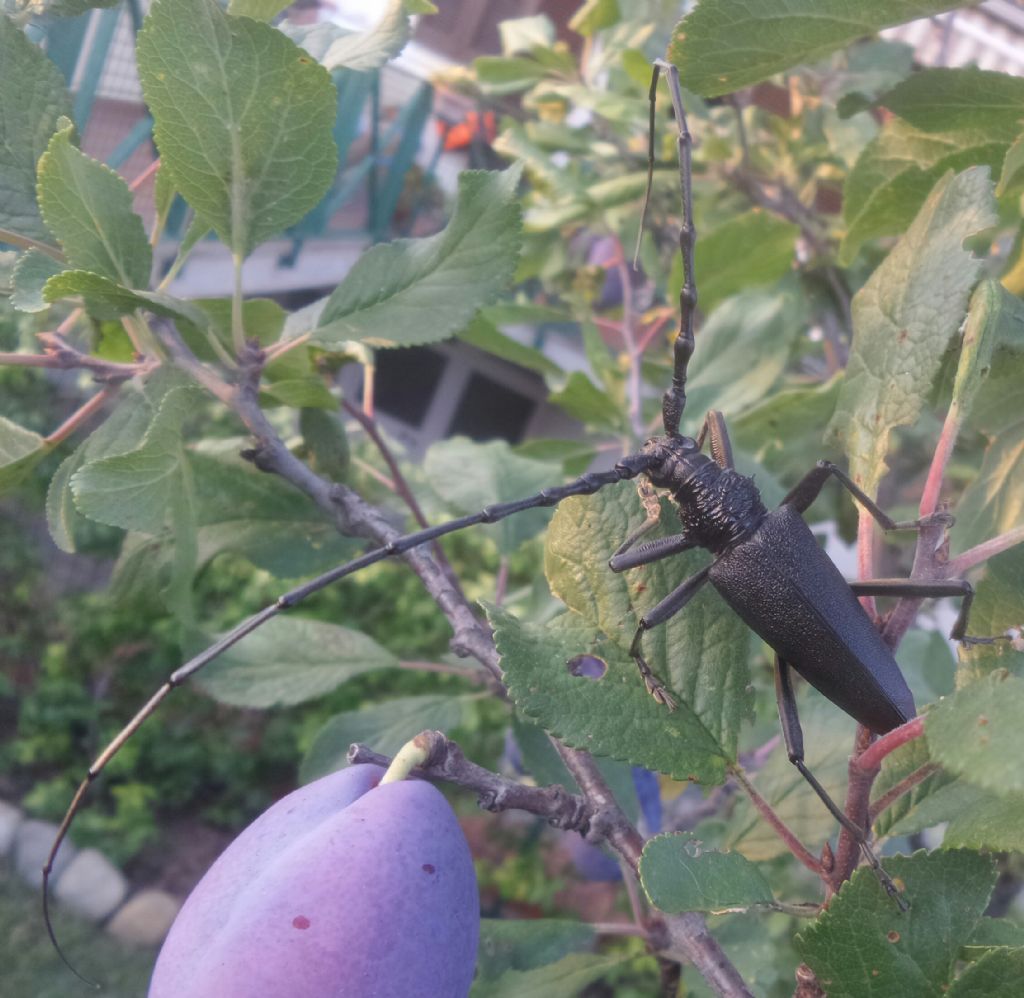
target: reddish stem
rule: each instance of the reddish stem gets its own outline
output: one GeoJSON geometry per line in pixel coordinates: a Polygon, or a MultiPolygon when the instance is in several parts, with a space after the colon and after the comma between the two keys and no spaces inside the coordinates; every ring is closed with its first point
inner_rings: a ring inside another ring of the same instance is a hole
{"type": "Polygon", "coordinates": [[[936,762],[928,762],[895,784],[887,791],[873,802],[869,809],[869,821],[873,825],[878,817],[882,813],[903,795],[941,769],[936,762]]]}
{"type": "Polygon", "coordinates": [[[792,830],[788,827],[748,780],[740,768],[736,767],[731,771],[750,798],[757,811],[773,828],[795,857],[813,873],[820,877],[823,873],[822,864],[803,844],[792,830]]]}
{"type": "Polygon", "coordinates": [[[901,746],[910,742],[921,736],[924,732],[924,717],[916,717],[903,725],[883,735],[856,757],[853,762],[861,772],[866,773],[877,774],[885,757],[901,746]]]}
{"type": "Polygon", "coordinates": [[[154,175],[159,168],[162,160],[158,157],[141,173],[129,184],[129,189],[134,192],[145,183],[148,179],[154,175]]]}
{"type": "Polygon", "coordinates": [[[93,415],[102,408],[106,401],[115,394],[120,386],[112,383],[104,388],[85,403],[70,416],[55,430],[45,438],[46,444],[50,446],[55,446],[72,434],[93,415]]]}
{"type": "Polygon", "coordinates": [[[961,577],[971,568],[1018,544],[1024,542],[1024,525],[1013,528],[1007,532],[973,547],[964,552],[952,560],[948,565],[950,577],[961,577]]]}
{"type": "Polygon", "coordinates": [[[939,501],[945,470],[956,442],[960,427],[959,407],[954,404],[948,410],[930,467],[919,505],[919,514],[922,518],[935,512],[939,501]]]}

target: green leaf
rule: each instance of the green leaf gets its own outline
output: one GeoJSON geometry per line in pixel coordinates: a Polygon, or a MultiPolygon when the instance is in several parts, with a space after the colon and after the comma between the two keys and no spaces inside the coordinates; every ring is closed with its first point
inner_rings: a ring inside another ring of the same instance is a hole
{"type": "Polygon", "coordinates": [[[1007,150],[1009,136],[994,138],[983,130],[967,129],[942,133],[925,133],[895,118],[864,150],[845,180],[842,211],[848,229],[839,251],[840,264],[849,265],[863,243],[871,239],[904,231],[941,177],[949,170],[959,171],[976,164],[999,170],[1007,150]]]}
{"type": "Polygon", "coordinates": [[[943,848],[959,847],[979,850],[1003,852],[1007,851],[1024,852],[1024,794],[985,791],[961,779],[955,785],[961,788],[960,806],[950,818],[943,840],[943,848]]]}
{"type": "Polygon", "coordinates": [[[556,29],[549,17],[544,14],[504,20],[498,26],[503,56],[511,56],[521,52],[530,52],[536,47],[547,48],[553,46],[556,40],[556,29]]]}
{"type": "Polygon", "coordinates": [[[380,19],[370,30],[363,32],[348,31],[332,24],[322,22],[314,25],[283,25],[287,34],[329,70],[345,69],[361,72],[377,69],[399,54],[411,36],[410,14],[436,14],[437,8],[427,0],[388,0],[380,19]]]}
{"type": "Polygon", "coordinates": [[[200,688],[220,702],[240,707],[262,709],[278,706],[290,706],[323,696],[354,677],[364,673],[398,666],[397,658],[366,635],[358,631],[312,619],[297,617],[277,617],[270,620],[210,664],[195,680],[200,688]]]}
{"type": "Polygon", "coordinates": [[[568,612],[543,625],[528,625],[494,607],[485,605],[512,697],[522,712],[568,745],[700,783],[717,783],[724,779],[726,757],[685,701],[673,712],[655,702],[645,688],[630,657],[576,614],[568,612]],[[572,674],[571,665],[580,655],[594,656],[608,666],[605,675],[597,680],[572,674]]]}
{"type": "Polygon", "coordinates": [[[61,117],[71,115],[71,104],[61,72],[12,20],[0,15],[0,106],[4,107],[0,120],[0,228],[30,239],[49,244],[52,240],[39,211],[36,200],[36,167],[61,117]]]}
{"type": "Polygon", "coordinates": [[[473,68],[482,92],[491,96],[502,96],[516,93],[531,87],[539,80],[544,78],[548,71],[546,67],[532,58],[522,57],[480,56],[473,60],[473,68]]]}
{"type": "Polygon", "coordinates": [[[20,256],[13,272],[13,292],[11,296],[11,304],[20,311],[31,312],[45,311],[49,306],[43,295],[43,289],[48,280],[62,271],[64,267],[50,256],[37,250],[30,250],[20,256]]]}
{"type": "Polygon", "coordinates": [[[75,17],[89,12],[94,9],[102,9],[114,6],[120,0],[12,0],[15,4],[23,8],[30,8],[35,17],[75,17]]]}
{"type": "Polygon", "coordinates": [[[970,68],[927,68],[913,74],[880,98],[879,102],[915,127],[927,132],[943,132],[965,128],[985,130],[997,137],[1002,133],[1015,134],[1024,120],[1024,80],[1004,73],[970,68]]]}
{"type": "MultiPolygon", "coordinates": [[[[650,700],[627,653],[639,618],[687,577],[708,563],[704,552],[691,552],[618,574],[609,571],[608,560],[621,543],[643,522],[644,515],[633,483],[606,487],[591,497],[573,497],[559,504],[547,536],[545,571],[553,593],[611,639],[625,659],[629,685],[641,693],[640,700],[650,700]]],[[[680,612],[663,625],[648,631],[643,638],[644,656],[652,668],[696,715],[727,758],[734,758],[740,726],[749,715],[752,704],[748,665],[749,631],[709,585],[680,612]]],[[[665,507],[661,525],[647,536],[652,539],[678,532],[673,527],[674,515],[665,507]]],[[[656,706],[653,716],[659,716],[665,709],[656,706]]],[[[571,676],[570,689],[579,683],[571,676]]]]}
{"type": "MultiPolygon", "coordinates": [[[[970,631],[982,636],[1002,635],[1010,628],[1021,628],[1024,623],[1020,594],[1024,591],[1024,547],[1017,546],[991,559],[987,564],[987,572],[977,587],[976,597],[971,607],[970,631]]],[[[1024,650],[1017,650],[1006,640],[990,645],[974,645],[961,650],[961,684],[996,670],[1006,669],[1018,676],[1024,676],[1024,650]]]]}
{"type": "Polygon", "coordinates": [[[470,998],[490,998],[490,987],[509,971],[522,972],[532,970],[552,964],[574,953],[591,953],[595,947],[597,939],[594,929],[589,924],[563,919],[501,919],[485,918],[481,920],[476,976],[470,998]]]}
{"type": "Polygon", "coordinates": [[[994,948],[1017,948],[1024,945],[1024,927],[1006,918],[985,917],[981,919],[965,947],[968,954],[967,959],[977,958],[979,950],[984,952],[994,948]]]}
{"type": "MultiPolygon", "coordinates": [[[[779,745],[753,779],[758,791],[790,829],[812,852],[816,852],[835,835],[838,829],[837,823],[805,780],[789,761],[784,746],[779,745]]],[[[808,689],[799,696],[799,711],[806,749],[806,764],[832,798],[842,800],[847,786],[850,747],[854,729],[852,721],[815,691],[808,689]]],[[[789,854],[786,846],[744,795],[736,803],[723,845],[756,862],[765,861],[789,854]]]]}
{"type": "Polygon", "coordinates": [[[180,193],[238,258],[247,256],[254,246],[302,218],[327,192],[336,174],[337,152],[332,133],[337,97],[328,73],[275,28],[248,18],[225,15],[214,0],[155,0],[137,40],[137,62],[144,95],[154,119],[154,134],[163,164],[180,193]]]}
{"type": "Polygon", "coordinates": [[[580,34],[588,37],[619,22],[622,16],[617,0],[586,0],[571,18],[568,24],[570,28],[580,34]]]}
{"type": "Polygon", "coordinates": [[[365,743],[379,753],[392,756],[410,739],[423,730],[434,729],[446,731],[458,726],[463,720],[465,698],[450,696],[411,696],[387,701],[334,716],[319,730],[300,767],[299,780],[305,784],[344,767],[349,746],[354,743],[365,743]]]}
{"type": "Polygon", "coordinates": [[[561,389],[550,394],[548,402],[559,407],[571,417],[585,424],[613,432],[622,432],[624,418],[621,408],[607,393],[596,386],[587,375],[580,371],[572,371],[561,389]]]}
{"type": "Polygon", "coordinates": [[[513,279],[520,248],[520,213],[516,193],[520,170],[514,166],[503,172],[465,172],[460,175],[457,204],[449,223],[441,233],[422,239],[405,239],[375,246],[361,256],[327,301],[311,341],[329,347],[351,339],[382,347],[405,346],[442,340],[463,328],[481,306],[492,303],[513,279]]]}
{"type": "Polygon", "coordinates": [[[752,456],[767,469],[783,478],[796,482],[824,455],[823,430],[831,418],[839,395],[841,379],[837,377],[821,385],[803,386],[776,391],[769,397],[730,420],[729,429],[735,447],[752,456]]]}
{"type": "Polygon", "coordinates": [[[47,521],[51,536],[58,548],[68,553],[75,552],[75,534],[83,518],[74,505],[71,480],[76,471],[89,462],[128,452],[139,446],[153,417],[154,409],[143,393],[134,386],[125,386],[113,410],[103,423],[96,429],[60,464],[49,485],[46,501],[47,521]]]}
{"type": "Polygon", "coordinates": [[[705,851],[695,846],[691,836],[682,833],[657,836],[646,843],[640,860],[639,873],[641,883],[652,904],[668,914],[696,911],[712,913],[770,903],[774,900],[770,887],[758,868],[739,853],[729,852],[705,851]]]}
{"type": "Polygon", "coordinates": [[[480,986],[475,981],[469,998],[522,998],[528,994],[531,998],[563,998],[583,992],[589,985],[603,977],[630,958],[628,954],[618,953],[599,955],[576,953],[567,956],[556,962],[525,971],[510,970],[480,986]]]}
{"type": "Polygon", "coordinates": [[[76,506],[81,513],[97,522],[149,534],[157,534],[165,528],[168,510],[185,470],[185,456],[181,438],[183,422],[194,412],[197,390],[184,387],[171,390],[164,398],[139,447],[131,451],[91,462],[73,474],[71,481],[76,506]]]}
{"type": "Polygon", "coordinates": [[[813,62],[863,36],[873,35],[882,28],[932,15],[961,5],[944,0],[860,0],[854,6],[844,0],[763,0],[738,3],[734,0],[703,0],[676,26],[668,57],[679,67],[684,87],[705,97],[727,94],[799,64],[813,62]]]}
{"type": "Polygon", "coordinates": [[[914,629],[905,636],[896,653],[897,661],[919,708],[953,692],[955,685],[956,663],[944,633],[939,631],[914,629]]]}
{"type": "Polygon", "coordinates": [[[228,7],[228,13],[232,15],[244,16],[263,21],[270,21],[285,9],[291,5],[292,0],[230,0],[228,7]]]}
{"type": "Polygon", "coordinates": [[[1024,134],[1020,134],[1014,141],[1007,151],[1002,167],[999,181],[996,188],[996,196],[1001,198],[1010,191],[1016,189],[1024,178],[1024,134]]]}
{"type": "MultiPolygon", "coordinates": [[[[550,463],[522,457],[513,453],[509,444],[503,440],[477,444],[464,436],[433,443],[424,457],[423,469],[428,483],[448,503],[463,514],[475,513],[490,505],[527,497],[552,485],[558,469],[550,463]]],[[[543,530],[551,515],[550,509],[538,508],[520,513],[485,528],[495,540],[502,555],[512,554],[527,540],[543,530]]]]}
{"type": "MultiPolygon", "coordinates": [[[[513,722],[513,731],[523,759],[524,766],[540,786],[560,784],[572,793],[579,793],[579,787],[555,749],[551,741],[541,727],[522,719],[517,713],[513,722]]],[[[632,767],[620,761],[608,758],[595,757],[595,761],[616,802],[633,824],[637,822],[640,811],[632,767]]]]}
{"type": "Polygon", "coordinates": [[[1017,527],[1024,517],[1024,392],[1019,381],[1024,372],[1024,303],[994,282],[983,282],[975,293],[968,319],[954,393],[952,411],[960,423],[972,408],[970,423],[990,439],[979,472],[966,489],[956,510],[957,522],[952,535],[958,552],[1017,527]]]}
{"type": "Polygon", "coordinates": [[[910,911],[901,914],[868,868],[862,868],[841,888],[825,913],[795,938],[797,950],[831,998],[875,998],[898,995],[933,995],[945,991],[951,980],[959,949],[970,937],[981,918],[996,878],[992,860],[968,851],[949,851],[927,854],[921,851],[909,857],[885,857],[886,872],[904,885],[910,911]]]}
{"type": "Polygon", "coordinates": [[[976,962],[971,964],[946,992],[947,998],[1015,998],[1020,994],[1021,983],[1024,978],[1024,948],[1000,949],[988,953],[976,962]]]}
{"type": "Polygon", "coordinates": [[[727,413],[739,412],[763,399],[785,370],[795,342],[805,327],[806,312],[803,295],[793,286],[777,290],[743,292],[724,301],[709,317],[700,332],[701,348],[694,357],[687,381],[687,410],[696,419],[703,419],[708,409],[715,408],[727,413]],[[737,366],[737,357],[744,357],[744,363],[737,366]]]}
{"type": "Polygon", "coordinates": [[[972,683],[938,704],[926,716],[926,731],[932,756],[949,771],[960,774],[974,784],[999,792],[1024,791],[1024,772],[1018,762],[1024,754],[1024,734],[1019,719],[1024,715],[1024,681],[998,672],[972,683]]]}
{"type": "Polygon", "coordinates": [[[48,303],[58,301],[64,298],[80,296],[89,310],[101,318],[116,317],[142,309],[176,320],[183,320],[197,324],[209,324],[209,317],[193,303],[162,292],[154,292],[125,288],[102,276],[88,271],[78,270],[66,270],[47,280],[43,290],[43,296],[48,303]]]}
{"type": "Polygon", "coordinates": [[[505,334],[481,312],[458,336],[459,340],[502,359],[534,371],[545,376],[556,377],[563,373],[561,368],[538,350],[524,345],[505,334]]]}
{"type": "Polygon", "coordinates": [[[853,300],[854,342],[836,410],[826,434],[843,445],[849,457],[851,477],[871,496],[884,473],[890,433],[897,427],[915,422],[938,370],[946,347],[960,325],[981,264],[963,246],[963,241],[994,224],[996,217],[987,170],[974,168],[956,176],[946,176],[935,188],[909,230],[853,300]]]}
{"type": "Polygon", "coordinates": [[[17,486],[31,470],[51,449],[43,437],[0,416],[0,494],[17,486]]]}
{"type": "Polygon", "coordinates": [[[152,253],[141,218],[133,210],[131,193],[126,182],[112,169],[80,152],[72,143],[73,125],[69,122],[54,134],[38,165],[38,191],[40,208],[47,226],[60,242],[70,267],[95,273],[128,287],[145,287],[149,285],[152,253]]]}
{"type": "Polygon", "coordinates": [[[738,292],[773,283],[785,275],[793,266],[796,242],[800,227],[762,209],[753,209],[726,222],[702,237],[694,262],[696,283],[700,293],[700,306],[705,315],[709,315],[721,301],[738,292]]]}
{"type": "MultiPolygon", "coordinates": [[[[961,795],[954,776],[941,769],[902,795],[880,814],[875,823],[876,834],[883,837],[890,837],[915,834],[946,821],[959,810],[961,795]]],[[[908,776],[933,761],[929,753],[926,738],[918,738],[897,749],[884,759],[883,768],[873,787],[873,797],[877,800],[908,776]]]]}
{"type": "Polygon", "coordinates": [[[332,413],[313,408],[300,410],[300,431],[309,454],[311,466],[316,473],[337,482],[343,481],[348,469],[350,458],[350,452],[347,435],[343,423],[332,413]]]}

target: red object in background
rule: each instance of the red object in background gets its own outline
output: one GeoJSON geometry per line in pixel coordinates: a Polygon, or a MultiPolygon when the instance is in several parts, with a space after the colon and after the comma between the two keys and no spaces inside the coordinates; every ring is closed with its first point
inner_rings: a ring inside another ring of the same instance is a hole
{"type": "Polygon", "coordinates": [[[448,151],[455,151],[469,148],[475,140],[481,140],[490,145],[496,137],[496,118],[493,111],[480,112],[469,111],[461,121],[452,123],[441,120],[437,122],[438,133],[443,138],[443,150],[448,151]]]}

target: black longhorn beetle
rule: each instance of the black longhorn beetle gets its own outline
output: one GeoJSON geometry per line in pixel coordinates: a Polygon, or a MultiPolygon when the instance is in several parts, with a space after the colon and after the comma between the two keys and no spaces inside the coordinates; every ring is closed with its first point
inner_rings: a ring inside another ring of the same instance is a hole
{"type": "Polygon", "coordinates": [[[712,552],[714,560],[667,595],[641,618],[629,650],[652,697],[672,710],[676,702],[642,656],[642,635],[680,612],[708,581],[744,622],[775,650],[776,695],[788,757],[836,819],[854,838],[882,884],[903,911],[908,907],[868,844],[866,831],[847,817],[805,765],[802,734],[791,677],[792,669],[874,735],[883,735],[915,717],[913,696],[890,650],[856,597],[860,596],[963,597],[963,604],[950,636],[961,642],[991,642],[1000,638],[968,638],[965,633],[974,590],[967,580],[922,581],[893,579],[847,582],[817,543],[802,516],[833,475],[887,532],[952,522],[944,512],[915,521],[895,522],[837,466],[822,460],[789,492],[776,510],[767,511],[754,481],[735,470],[725,421],[720,412],[708,412],[696,439],[680,434],[688,364],[694,349],[693,317],[697,302],[693,263],[696,233],[692,222],[691,145],[676,67],[657,59],[651,79],[647,209],[654,163],[655,96],[660,72],[666,71],[678,129],[677,141],[683,216],[679,239],[684,271],[671,385],[662,398],[664,435],[649,439],[637,453],[622,458],[610,471],[588,473],[565,485],[551,487],[529,497],[486,507],[479,512],[403,536],[284,594],[175,671],[91,765],[66,812],[43,870],[43,908],[50,939],[60,952],[48,914],[47,888],[55,857],[89,786],[132,734],[172,690],[267,620],[325,587],[372,564],[473,525],[492,523],[531,508],[554,506],[571,496],[592,494],[606,486],[642,476],[639,491],[649,516],[617,550],[608,563],[613,572],[623,572],[699,546],[712,552]],[[658,522],[655,489],[667,490],[678,509],[683,533],[641,544],[636,543],[658,522]],[[707,441],[711,457],[701,452],[707,441]]]}

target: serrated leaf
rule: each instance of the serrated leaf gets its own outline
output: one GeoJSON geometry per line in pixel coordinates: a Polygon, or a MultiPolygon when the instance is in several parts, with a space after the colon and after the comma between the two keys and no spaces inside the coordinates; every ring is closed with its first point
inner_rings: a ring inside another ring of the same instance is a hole
{"type": "Polygon", "coordinates": [[[966,848],[978,850],[1002,852],[1024,852],[1024,794],[987,791],[961,780],[954,785],[962,789],[956,812],[950,818],[943,840],[943,848],[966,848]]]}
{"type": "MultiPolygon", "coordinates": [[[[633,638],[638,619],[679,584],[706,564],[709,556],[693,551],[619,574],[610,572],[608,560],[624,539],[643,522],[644,514],[633,484],[623,483],[603,489],[591,497],[572,497],[559,505],[548,533],[544,569],[554,594],[611,639],[624,655],[633,638]]],[[[653,669],[696,714],[726,757],[734,757],[740,727],[752,707],[748,662],[749,632],[708,584],[682,611],[663,625],[648,631],[643,638],[644,656],[653,669]]],[[[673,514],[665,507],[661,525],[648,536],[652,539],[673,533],[673,514]]],[[[630,658],[625,655],[632,671],[630,681],[647,697],[630,658]]]]}
{"type": "Polygon", "coordinates": [[[91,462],[73,474],[71,484],[77,510],[91,519],[113,526],[156,535],[164,529],[171,500],[184,469],[185,458],[181,437],[183,423],[195,410],[196,389],[182,387],[173,389],[164,397],[139,447],[129,452],[91,462]]]}
{"type": "Polygon", "coordinates": [[[676,26],[668,56],[680,69],[683,85],[699,95],[714,96],[733,92],[798,64],[812,62],[864,36],[872,36],[882,28],[941,12],[961,5],[942,0],[860,0],[854,6],[844,0],[703,0],[676,26]]]}
{"type": "Polygon", "coordinates": [[[639,863],[639,874],[642,885],[651,903],[664,912],[671,914],[696,911],[710,913],[771,903],[774,899],[770,887],[758,868],[741,854],[694,848],[692,836],[684,833],[657,836],[646,843],[639,863]]]}
{"type": "MultiPolygon", "coordinates": [[[[464,436],[433,443],[424,457],[423,468],[428,483],[448,503],[463,514],[475,513],[490,505],[526,497],[554,484],[558,474],[558,468],[547,462],[534,460],[516,455],[506,441],[475,443],[464,436]]],[[[522,512],[485,528],[491,535],[503,555],[511,554],[527,540],[543,530],[551,516],[550,509],[538,508],[522,512]]]]}
{"type": "MultiPolygon", "coordinates": [[[[1018,545],[987,562],[987,572],[977,587],[976,597],[971,608],[970,630],[977,635],[992,636],[1004,634],[1009,628],[1024,628],[1024,609],[1021,604],[1021,594],[1024,590],[1024,547],[1018,545]]],[[[974,645],[961,650],[961,684],[988,674],[995,669],[1006,669],[1018,676],[1024,676],[1024,651],[1018,651],[1007,641],[1000,641],[990,645],[974,645]]]]}
{"type": "Polygon", "coordinates": [[[884,996],[934,995],[948,988],[960,947],[970,938],[981,918],[996,878],[992,860],[968,851],[947,851],[929,854],[919,852],[910,857],[890,856],[883,861],[888,874],[904,885],[910,911],[901,914],[868,868],[859,869],[832,900],[828,910],[796,937],[797,950],[831,998],[880,998],[884,996]]]}
{"type": "Polygon", "coordinates": [[[984,917],[979,922],[965,947],[969,954],[968,959],[977,955],[977,951],[983,951],[995,948],[1016,948],[1024,945],[1024,927],[1006,918],[984,917]]]}
{"type": "Polygon", "coordinates": [[[916,128],[930,132],[942,132],[964,128],[980,129],[996,134],[1017,132],[1024,119],[1024,80],[1004,73],[968,67],[964,68],[929,68],[915,73],[879,98],[879,102],[916,128]]]}
{"type": "Polygon", "coordinates": [[[799,226],[760,209],[753,209],[726,222],[700,238],[699,252],[694,255],[695,278],[700,294],[700,306],[705,315],[710,315],[718,303],[738,292],[774,283],[792,268],[799,226]]]}
{"type": "Polygon", "coordinates": [[[36,167],[61,117],[71,115],[71,102],[60,71],[11,19],[0,15],[0,106],[4,107],[0,120],[0,228],[49,245],[53,239],[43,222],[36,200],[36,167]]]}
{"type": "Polygon", "coordinates": [[[204,669],[196,678],[197,685],[216,700],[239,707],[263,709],[279,706],[290,706],[322,696],[362,673],[399,666],[397,658],[367,635],[348,628],[312,619],[286,616],[273,618],[243,639],[204,669]]]}
{"type": "Polygon", "coordinates": [[[1010,191],[1016,188],[1024,178],[1024,134],[1020,134],[1014,141],[1007,151],[1002,167],[999,180],[996,189],[996,196],[1001,198],[1010,191]]]}
{"type": "Polygon", "coordinates": [[[84,440],[58,467],[48,487],[46,502],[47,521],[51,536],[58,548],[69,553],[75,552],[75,531],[83,518],[74,505],[71,480],[76,471],[89,462],[133,450],[140,444],[153,417],[154,409],[142,392],[125,387],[108,418],[84,440]]]}
{"type": "Polygon", "coordinates": [[[380,347],[404,346],[432,342],[451,336],[466,325],[480,307],[492,303],[513,279],[520,248],[520,215],[516,192],[520,171],[516,166],[501,172],[465,172],[460,175],[457,205],[445,230],[433,236],[419,239],[405,239],[375,246],[362,255],[328,299],[311,340],[328,348],[349,339],[380,347]]]}
{"type": "Polygon", "coordinates": [[[854,260],[860,247],[868,240],[905,231],[936,184],[949,170],[960,171],[975,164],[987,166],[994,172],[1000,169],[1009,143],[1009,136],[994,138],[985,131],[971,128],[941,133],[925,133],[896,118],[863,150],[844,183],[843,214],[847,229],[839,253],[840,264],[848,265],[854,260]]]}
{"type": "Polygon", "coordinates": [[[253,247],[302,218],[327,192],[336,174],[337,150],[331,133],[338,96],[327,72],[276,29],[253,19],[226,15],[214,0],[155,0],[137,40],[137,62],[144,95],[155,122],[154,133],[163,164],[180,193],[237,257],[246,257],[253,247]]]}
{"type": "Polygon", "coordinates": [[[795,342],[806,326],[806,309],[803,297],[793,288],[787,287],[776,290],[751,291],[738,294],[721,303],[709,317],[700,332],[701,348],[694,358],[687,381],[687,410],[693,418],[702,420],[708,409],[715,408],[727,413],[739,412],[763,399],[785,370],[795,342]],[[737,368],[737,356],[746,358],[741,368],[737,368]]]}
{"type": "Polygon", "coordinates": [[[485,605],[512,697],[522,712],[568,745],[696,782],[717,783],[724,779],[726,759],[720,747],[684,702],[673,712],[655,702],[647,692],[630,657],[576,614],[567,613],[542,626],[524,624],[497,608],[485,605]],[[571,674],[569,663],[583,654],[596,657],[608,666],[605,675],[597,680],[571,674]]]}
{"type": "Polygon", "coordinates": [[[11,305],[24,312],[37,312],[46,310],[49,306],[43,295],[43,287],[49,279],[62,271],[64,267],[50,256],[37,250],[29,250],[19,258],[13,272],[13,292],[11,296],[11,305]]]}
{"type": "Polygon", "coordinates": [[[43,297],[50,303],[69,297],[81,296],[88,309],[101,318],[116,317],[142,309],[176,320],[182,319],[198,324],[207,324],[210,320],[205,313],[191,302],[162,292],[154,292],[125,288],[105,277],[88,271],[78,270],[66,270],[47,280],[43,290],[43,297]]]}
{"type": "Polygon", "coordinates": [[[40,208],[47,226],[61,244],[70,268],[93,272],[127,287],[145,287],[149,285],[152,253],[141,218],[133,210],[131,193],[126,182],[112,169],[84,154],[72,144],[73,125],[69,122],[53,135],[38,165],[38,192],[40,208]]]}
{"type": "Polygon", "coordinates": [[[960,774],[974,784],[999,792],[1024,791],[1024,772],[1018,762],[1024,755],[1024,736],[1019,719],[1024,715],[1024,680],[995,673],[973,683],[937,704],[926,716],[926,731],[932,756],[948,770],[960,774]]]}
{"type": "MultiPolygon", "coordinates": [[[[954,776],[941,769],[902,795],[880,814],[874,825],[877,835],[885,837],[916,834],[925,829],[946,821],[959,810],[960,793],[954,776]]],[[[906,777],[933,761],[929,753],[926,738],[918,738],[899,748],[886,757],[882,770],[874,785],[872,795],[876,801],[906,777]]]]}
{"type": "Polygon", "coordinates": [[[390,700],[354,711],[339,714],[329,720],[318,732],[300,767],[299,778],[305,784],[347,765],[346,755],[350,745],[357,742],[366,744],[379,753],[392,756],[410,739],[423,730],[451,730],[463,721],[465,698],[453,696],[413,696],[390,700]]]}
{"type": "Polygon", "coordinates": [[[1024,948],[1000,949],[988,953],[976,962],[971,964],[946,992],[947,998],[1015,998],[1020,994],[1021,983],[1024,978],[1024,948]]]}
{"type": "Polygon", "coordinates": [[[981,265],[963,246],[964,240],[996,223],[996,215],[987,170],[975,167],[956,176],[946,176],[935,188],[904,237],[853,299],[854,342],[838,403],[826,436],[843,445],[849,457],[851,477],[871,496],[884,472],[891,430],[915,422],[938,370],[947,344],[958,329],[981,265]]]}
{"type": "Polygon", "coordinates": [[[437,8],[426,0],[389,0],[379,20],[370,30],[362,32],[348,31],[328,22],[322,22],[314,25],[286,24],[282,26],[288,36],[305,49],[328,70],[346,69],[361,72],[377,69],[399,54],[411,36],[410,14],[436,13],[437,8]]]}
{"type": "Polygon", "coordinates": [[[50,448],[43,437],[18,425],[0,416],[0,494],[14,488],[48,452],[50,448]]]}

